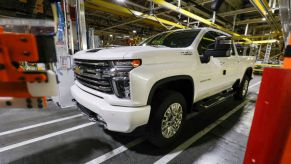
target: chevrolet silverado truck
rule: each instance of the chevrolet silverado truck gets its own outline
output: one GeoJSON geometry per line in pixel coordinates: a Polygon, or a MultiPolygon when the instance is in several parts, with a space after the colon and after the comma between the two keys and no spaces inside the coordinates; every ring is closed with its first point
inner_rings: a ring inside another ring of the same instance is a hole
{"type": "Polygon", "coordinates": [[[229,34],[210,28],[199,28],[197,29],[178,30],[161,33],[142,42],[139,46],[108,48],[101,48],[81,51],[74,55],[74,61],[75,83],[71,88],[71,92],[80,109],[90,117],[90,119],[100,122],[107,130],[125,133],[129,133],[142,126],[146,128],[146,135],[149,141],[158,147],[166,146],[174,142],[181,133],[182,128],[185,122],[186,115],[190,113],[194,103],[227,90],[233,89],[235,99],[244,99],[247,95],[249,83],[252,77],[253,65],[256,59],[251,56],[239,56],[236,47],[229,34]]]}

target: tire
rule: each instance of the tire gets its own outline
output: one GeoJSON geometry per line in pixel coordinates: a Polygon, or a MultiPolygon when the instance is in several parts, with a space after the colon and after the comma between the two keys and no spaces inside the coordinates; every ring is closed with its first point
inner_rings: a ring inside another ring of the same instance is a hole
{"type": "Polygon", "coordinates": [[[238,87],[237,88],[234,95],[234,98],[238,100],[242,100],[245,99],[246,95],[247,96],[249,84],[250,82],[250,77],[246,75],[245,75],[242,81],[238,87]]]}
{"type": "Polygon", "coordinates": [[[183,95],[178,92],[172,91],[162,91],[155,95],[155,100],[152,104],[151,114],[150,117],[147,129],[148,135],[148,141],[154,145],[161,148],[166,147],[172,144],[180,135],[185,121],[186,111],[186,101],[183,95]],[[161,128],[164,127],[164,130],[161,128]]]}

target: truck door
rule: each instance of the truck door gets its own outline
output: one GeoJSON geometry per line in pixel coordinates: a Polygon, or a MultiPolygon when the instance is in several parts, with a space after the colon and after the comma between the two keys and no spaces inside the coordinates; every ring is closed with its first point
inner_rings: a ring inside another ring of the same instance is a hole
{"type": "Polygon", "coordinates": [[[215,44],[215,39],[220,35],[216,32],[213,31],[209,31],[204,34],[199,43],[197,47],[197,49],[200,59],[201,62],[199,66],[197,71],[198,75],[198,80],[197,89],[196,91],[198,96],[196,99],[197,101],[215,94],[219,92],[220,92],[224,82],[222,82],[223,78],[223,73],[224,67],[223,63],[219,58],[207,56],[206,53],[209,50],[214,48],[215,44]]]}
{"type": "Polygon", "coordinates": [[[214,49],[212,53],[214,58],[217,58],[221,64],[223,70],[222,77],[221,89],[224,90],[225,88],[229,88],[232,87],[232,86],[238,78],[239,64],[239,59],[234,47],[233,42],[230,38],[222,39],[220,42],[218,37],[217,39],[216,37],[216,44],[214,49]]]}

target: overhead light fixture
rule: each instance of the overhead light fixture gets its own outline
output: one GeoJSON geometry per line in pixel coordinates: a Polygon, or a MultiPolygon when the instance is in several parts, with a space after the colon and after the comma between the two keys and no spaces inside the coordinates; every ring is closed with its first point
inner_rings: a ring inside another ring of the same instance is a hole
{"type": "Polygon", "coordinates": [[[113,37],[113,35],[111,34],[108,36],[113,37]]]}
{"type": "Polygon", "coordinates": [[[117,2],[122,3],[126,0],[116,0],[117,2]]]}
{"type": "Polygon", "coordinates": [[[125,35],[124,34],[124,38],[129,38],[131,36],[125,35]]]}
{"type": "Polygon", "coordinates": [[[133,33],[137,33],[137,31],[135,30],[133,30],[133,33]]]}
{"type": "Polygon", "coordinates": [[[144,14],[142,12],[134,11],[131,12],[136,16],[142,16],[144,14]]]}
{"type": "Polygon", "coordinates": [[[188,20],[184,19],[183,21],[184,23],[188,22],[188,20]]]}
{"type": "Polygon", "coordinates": [[[262,21],[266,21],[266,18],[262,18],[262,21]]]}
{"type": "Polygon", "coordinates": [[[279,41],[275,39],[271,39],[269,40],[264,40],[256,41],[252,41],[252,43],[257,44],[263,44],[272,43],[279,42],[279,41]]]}

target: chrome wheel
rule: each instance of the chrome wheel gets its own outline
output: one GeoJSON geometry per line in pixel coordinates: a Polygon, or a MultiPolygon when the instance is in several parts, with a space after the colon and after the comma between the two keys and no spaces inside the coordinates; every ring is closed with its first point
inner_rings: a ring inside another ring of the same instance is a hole
{"type": "Polygon", "coordinates": [[[177,103],[174,103],[169,106],[164,114],[161,125],[161,130],[163,137],[167,138],[171,138],[172,137],[176,134],[179,129],[180,128],[183,116],[183,110],[181,104],[177,103]]]}
{"type": "Polygon", "coordinates": [[[248,90],[249,82],[248,80],[245,80],[242,91],[242,95],[245,96],[246,95],[248,90]]]}

